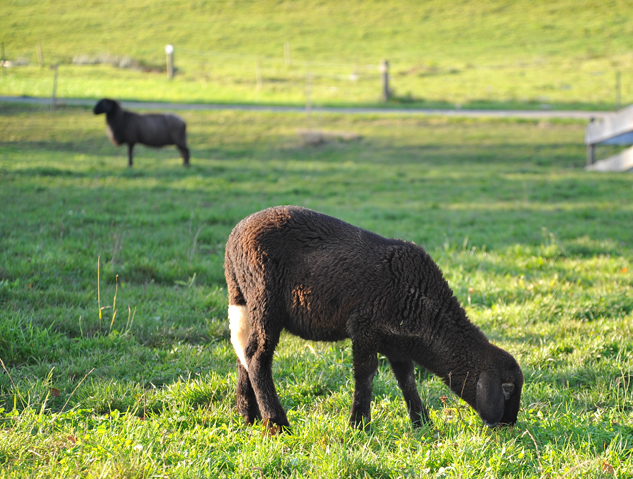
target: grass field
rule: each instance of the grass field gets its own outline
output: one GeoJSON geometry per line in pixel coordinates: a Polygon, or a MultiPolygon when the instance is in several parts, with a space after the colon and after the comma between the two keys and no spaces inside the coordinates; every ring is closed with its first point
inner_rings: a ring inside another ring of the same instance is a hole
{"type": "Polygon", "coordinates": [[[617,107],[616,72],[621,72],[620,103],[633,103],[633,5],[618,0],[596,1],[555,0],[550,2],[490,0],[444,2],[440,0],[383,2],[360,0],[345,2],[271,1],[138,0],[132,5],[122,0],[81,2],[76,0],[10,0],[3,3],[3,13],[7,19],[0,34],[7,60],[30,65],[6,69],[0,80],[0,94],[50,96],[54,77],[48,66],[60,62],[58,95],[64,97],[139,99],[143,100],[302,104],[305,100],[307,70],[311,72],[311,96],[316,105],[376,105],[380,97],[379,61],[390,59],[394,105],[455,107],[611,109],[617,107]],[[175,45],[177,73],[174,82],[166,81],[164,47],[168,42],[175,45]],[[46,68],[39,69],[36,48],[40,43],[46,68]],[[121,63],[141,69],[113,68],[108,63],[121,63]],[[290,55],[287,59],[284,44],[288,43],[290,55]]]}
{"type": "Polygon", "coordinates": [[[126,168],[125,149],[115,149],[105,137],[103,120],[84,108],[47,109],[0,104],[0,359],[0,477],[589,477],[633,477],[633,338],[633,243],[631,238],[633,175],[585,173],[584,122],[451,119],[440,117],[314,115],[310,126],[303,115],[235,112],[186,112],[193,166],[184,170],[175,149],[137,149],[134,169],[126,168]],[[251,212],[276,204],[300,204],[388,236],[406,238],[424,246],[436,260],[470,317],[495,343],[514,354],[527,377],[518,424],[512,429],[491,430],[437,379],[418,371],[420,394],[429,407],[434,424],[415,431],[385,357],[374,382],[373,419],[370,433],[355,431],[346,424],[353,388],[350,341],[333,344],[307,342],[285,334],[277,351],[274,371],[276,384],[293,429],[291,434],[268,437],[260,426],[245,427],[235,409],[235,356],[229,341],[222,262],[225,241],[234,224],[251,212]],[[327,131],[333,139],[319,146],[306,145],[296,130],[309,126],[327,131]]]}

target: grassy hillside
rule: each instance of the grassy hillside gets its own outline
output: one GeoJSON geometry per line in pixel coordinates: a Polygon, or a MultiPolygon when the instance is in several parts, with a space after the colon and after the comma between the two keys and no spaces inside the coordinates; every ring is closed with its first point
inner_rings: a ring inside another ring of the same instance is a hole
{"type": "MultiPolygon", "coordinates": [[[[7,20],[0,35],[8,58],[37,64],[36,43],[41,42],[45,63],[106,61],[137,65],[149,69],[164,68],[164,44],[173,43],[176,47],[177,80],[167,85],[163,73],[105,70],[89,66],[64,71],[60,85],[61,95],[97,97],[106,95],[142,99],[300,103],[304,101],[306,69],[313,72],[314,101],[330,104],[375,103],[379,97],[378,61],[387,57],[392,65],[392,81],[397,103],[420,105],[504,106],[508,105],[611,108],[616,105],[615,71],[622,71],[621,102],[633,102],[633,77],[627,73],[633,66],[633,6],[625,2],[559,0],[552,2],[515,1],[397,2],[357,1],[350,2],[266,1],[137,1],[44,1],[8,0],[2,7],[7,20]],[[284,43],[289,43],[291,65],[285,64],[284,43]],[[257,62],[263,84],[257,87],[257,62]]],[[[23,67],[10,70],[0,81],[0,94],[50,95],[52,81],[51,73],[23,67]]]]}
{"type": "Polygon", "coordinates": [[[138,149],[134,169],[127,169],[124,149],[114,149],[104,134],[103,119],[82,108],[48,109],[0,106],[0,345],[5,374],[0,374],[0,477],[451,477],[630,477],[633,473],[632,330],[633,325],[632,175],[584,173],[583,122],[487,121],[389,116],[314,116],[313,125],[331,133],[331,140],[319,146],[306,145],[296,130],[306,124],[302,115],[225,112],[185,112],[193,155],[191,169],[183,169],[175,149],[138,149]],[[293,428],[292,434],[268,438],[260,426],[246,428],[235,411],[235,356],[229,341],[222,263],[224,243],[231,229],[243,216],[267,206],[290,203],[311,207],[387,236],[403,237],[422,245],[434,256],[471,319],[496,343],[516,356],[527,378],[518,423],[513,429],[491,430],[438,380],[418,370],[420,396],[430,407],[433,425],[413,431],[400,393],[384,357],[374,383],[373,422],[370,434],[347,427],[352,385],[350,342],[313,344],[284,334],[274,362],[275,381],[293,428]]]}
{"type": "Polygon", "coordinates": [[[37,40],[61,58],[84,53],[108,53],[144,59],[151,62],[162,62],[164,44],[171,43],[186,48],[283,57],[283,43],[290,41],[297,60],[340,61],[349,63],[387,58],[396,62],[440,61],[483,62],[529,61],[539,56],[556,59],[571,57],[607,57],[619,54],[628,54],[633,46],[633,22],[630,18],[633,5],[618,0],[577,2],[564,0],[550,2],[521,0],[512,2],[497,0],[444,2],[437,0],[422,2],[402,0],[395,2],[361,1],[340,2],[278,1],[182,1],[157,1],[141,0],[137,2],[94,0],[87,3],[74,0],[48,1],[8,0],[3,8],[10,24],[2,30],[6,49],[33,48],[37,40]]]}

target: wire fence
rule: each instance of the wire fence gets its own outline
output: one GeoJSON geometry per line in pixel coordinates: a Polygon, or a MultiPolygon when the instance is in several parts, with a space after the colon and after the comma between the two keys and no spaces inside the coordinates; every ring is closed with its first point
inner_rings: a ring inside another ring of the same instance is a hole
{"type": "MultiPolygon", "coordinates": [[[[174,46],[171,58],[154,55],[151,63],[127,56],[79,54],[65,58],[43,50],[40,43],[34,46],[24,45],[9,52],[2,49],[0,60],[5,68],[56,63],[82,65],[110,64],[119,68],[155,73],[164,73],[178,81],[200,82],[201,87],[191,98],[212,101],[220,97],[231,99],[242,98],[248,101],[335,103],[369,103],[387,100],[403,103],[444,103],[456,107],[472,105],[478,102],[536,103],[545,108],[555,104],[598,104],[604,108],[617,108],[633,102],[633,75],[624,67],[614,68],[609,58],[602,61],[570,59],[551,61],[540,57],[528,62],[508,61],[502,64],[442,63],[422,59],[418,62],[393,62],[389,69],[383,60],[348,62],[310,60],[293,57],[289,43],[285,43],[277,56],[271,56],[174,46]]],[[[137,98],[146,98],[141,86],[137,98]]]]}
{"type": "Polygon", "coordinates": [[[354,85],[360,82],[370,82],[378,84],[382,78],[379,64],[326,62],[291,59],[288,54],[284,58],[214,51],[197,50],[185,48],[178,48],[178,61],[182,62],[186,67],[208,75],[214,75],[218,78],[231,79],[237,83],[241,81],[254,81],[257,88],[261,89],[266,84],[282,84],[286,86],[305,87],[307,82],[311,82],[313,87],[319,85],[339,89],[346,84],[354,85]]]}

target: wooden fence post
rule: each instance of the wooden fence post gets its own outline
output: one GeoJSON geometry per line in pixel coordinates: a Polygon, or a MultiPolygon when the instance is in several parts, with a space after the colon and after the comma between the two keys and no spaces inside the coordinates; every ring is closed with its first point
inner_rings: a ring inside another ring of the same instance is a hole
{"type": "Polygon", "coordinates": [[[617,70],[616,75],[616,108],[618,111],[621,107],[621,72],[617,70]]]}
{"type": "Polygon", "coordinates": [[[261,90],[263,82],[262,83],[261,64],[261,60],[257,60],[256,69],[256,86],[257,90],[261,90]]]}
{"type": "Polygon", "coordinates": [[[54,64],[54,81],[52,95],[51,110],[54,111],[55,109],[56,97],[56,93],[58,74],[58,64],[54,64]]]}
{"type": "Polygon", "coordinates": [[[285,42],[284,45],[285,65],[287,67],[288,67],[292,64],[291,63],[290,42],[285,42]]]}
{"type": "Polygon", "coordinates": [[[174,76],[174,47],[172,44],[168,44],[165,48],[166,57],[167,75],[169,80],[172,80],[174,76]]]}
{"type": "Polygon", "coordinates": [[[308,129],[311,129],[311,112],[312,108],[311,97],[311,84],[312,78],[311,74],[308,69],[306,72],[306,117],[308,129]]]}
{"type": "Polygon", "coordinates": [[[44,62],[43,54],[41,44],[41,42],[38,42],[36,46],[38,61],[40,69],[41,68],[43,68],[44,62]]]}
{"type": "Polygon", "coordinates": [[[379,68],[382,75],[382,98],[384,102],[388,102],[390,98],[389,79],[389,62],[385,58],[380,64],[379,68]]]}

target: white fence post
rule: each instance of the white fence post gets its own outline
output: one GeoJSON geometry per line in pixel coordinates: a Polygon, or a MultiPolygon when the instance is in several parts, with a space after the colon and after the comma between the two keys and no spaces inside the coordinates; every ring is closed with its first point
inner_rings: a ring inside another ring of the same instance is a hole
{"type": "Polygon", "coordinates": [[[167,75],[169,80],[172,80],[174,76],[174,47],[171,43],[165,46],[167,73],[167,75]]]}

